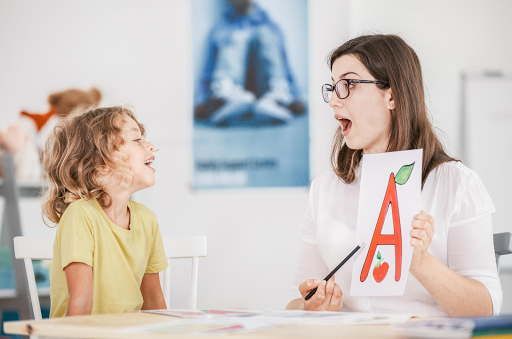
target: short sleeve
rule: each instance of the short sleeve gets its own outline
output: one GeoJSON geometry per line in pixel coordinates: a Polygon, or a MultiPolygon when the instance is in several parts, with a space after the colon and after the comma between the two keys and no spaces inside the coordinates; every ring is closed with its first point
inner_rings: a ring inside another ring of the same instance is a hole
{"type": "Polygon", "coordinates": [[[448,232],[448,266],[455,272],[462,276],[478,281],[484,285],[488,291],[492,302],[494,315],[499,315],[502,304],[503,295],[500,281],[497,272],[493,241],[492,214],[495,210],[493,203],[482,182],[476,173],[468,169],[457,188],[452,216],[448,232]]]}
{"type": "Polygon", "coordinates": [[[460,275],[480,282],[485,286],[489,293],[493,306],[493,314],[498,315],[501,309],[503,298],[503,293],[499,277],[498,277],[494,252],[492,229],[492,215],[487,215],[449,230],[448,235],[448,266],[455,272],[460,275]]]}
{"type": "Polygon", "coordinates": [[[92,226],[89,218],[85,210],[79,206],[72,206],[70,205],[63,215],[58,225],[57,234],[58,243],[61,253],[61,263],[63,269],[71,263],[76,262],[84,263],[92,267],[93,266],[94,244],[94,238],[92,226]]]}
{"type": "Polygon", "coordinates": [[[168,266],[167,257],[166,259],[161,233],[158,224],[155,219],[156,226],[152,236],[150,250],[147,267],[146,268],[145,273],[157,273],[166,269],[168,266]]]}
{"type": "Polygon", "coordinates": [[[489,195],[478,175],[473,171],[466,168],[466,170],[457,188],[457,192],[454,200],[454,207],[450,222],[450,228],[452,228],[472,222],[472,221],[495,212],[495,208],[489,195]]]}
{"type": "Polygon", "coordinates": [[[317,184],[316,179],[311,185],[308,201],[308,204],[304,215],[302,220],[300,224],[301,238],[304,242],[312,244],[317,245],[316,233],[315,212],[315,202],[317,194],[317,184]]]}
{"type": "Polygon", "coordinates": [[[318,179],[315,179],[312,184],[310,190],[307,208],[300,225],[301,235],[301,241],[294,280],[292,286],[292,291],[290,301],[295,299],[302,298],[298,288],[303,281],[310,279],[321,279],[327,275],[329,271],[328,268],[323,259],[318,248],[317,241],[315,215],[315,211],[318,195],[318,179]]]}

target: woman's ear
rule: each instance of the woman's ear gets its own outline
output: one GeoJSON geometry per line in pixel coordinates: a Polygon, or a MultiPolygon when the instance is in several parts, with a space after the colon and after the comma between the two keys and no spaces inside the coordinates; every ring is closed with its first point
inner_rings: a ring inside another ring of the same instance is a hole
{"type": "Polygon", "coordinates": [[[394,100],[394,97],[391,88],[388,88],[386,92],[385,98],[388,110],[394,110],[396,107],[394,100]]]}

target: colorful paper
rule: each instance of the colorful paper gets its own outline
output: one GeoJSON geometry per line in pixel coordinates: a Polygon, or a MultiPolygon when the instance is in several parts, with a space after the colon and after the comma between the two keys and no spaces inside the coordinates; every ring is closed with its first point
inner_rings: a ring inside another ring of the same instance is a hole
{"type": "Polygon", "coordinates": [[[414,247],[410,245],[413,216],[419,214],[421,207],[422,149],[406,151],[364,155],[362,161],[362,167],[358,214],[356,234],[356,244],[365,243],[359,254],[355,256],[352,277],[350,296],[398,296],[404,294],[414,247]]]}

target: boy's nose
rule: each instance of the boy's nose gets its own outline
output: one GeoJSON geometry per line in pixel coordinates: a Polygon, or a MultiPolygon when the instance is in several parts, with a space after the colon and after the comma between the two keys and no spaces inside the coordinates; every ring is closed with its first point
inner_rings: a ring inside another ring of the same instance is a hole
{"type": "Polygon", "coordinates": [[[155,147],[151,142],[147,143],[149,144],[149,151],[154,153],[155,152],[156,152],[160,149],[155,149],[155,147]]]}
{"type": "Polygon", "coordinates": [[[154,146],[150,141],[146,141],[147,145],[146,145],[148,150],[151,152],[155,151],[154,150],[154,146]]]}

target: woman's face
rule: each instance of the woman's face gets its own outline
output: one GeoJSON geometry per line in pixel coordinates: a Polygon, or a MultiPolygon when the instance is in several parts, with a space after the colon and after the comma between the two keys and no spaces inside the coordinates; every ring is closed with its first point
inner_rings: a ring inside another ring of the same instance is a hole
{"type": "MultiPolygon", "coordinates": [[[[391,118],[391,111],[394,107],[393,97],[390,88],[382,90],[376,84],[366,83],[352,83],[350,89],[350,93],[348,97],[344,99],[339,99],[335,92],[332,93],[329,104],[334,109],[334,116],[340,124],[343,130],[342,134],[348,147],[355,150],[362,149],[364,154],[381,153],[386,151],[390,134],[391,118]]],[[[335,60],[332,66],[332,86],[341,79],[375,80],[355,55],[343,55],[335,60]]]]}

